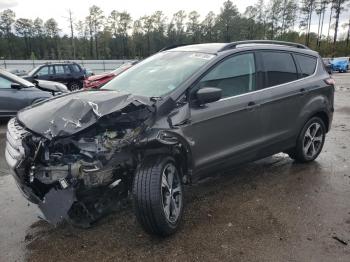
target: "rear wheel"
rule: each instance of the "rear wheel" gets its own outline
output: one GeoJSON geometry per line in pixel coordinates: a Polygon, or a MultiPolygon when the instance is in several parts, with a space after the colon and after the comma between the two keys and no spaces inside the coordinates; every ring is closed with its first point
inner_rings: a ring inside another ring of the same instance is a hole
{"type": "Polygon", "coordinates": [[[71,91],[76,91],[81,89],[81,84],[79,82],[75,81],[68,84],[68,89],[71,91]]]}
{"type": "Polygon", "coordinates": [[[168,156],[154,156],[156,157],[147,158],[136,173],[134,180],[133,189],[134,208],[137,219],[142,226],[148,233],[163,236],[167,236],[173,234],[178,228],[183,212],[183,199],[182,186],[179,171],[174,159],[168,156]]]}
{"type": "Polygon", "coordinates": [[[295,148],[287,152],[289,156],[297,161],[307,163],[305,162],[310,162],[316,159],[321,152],[324,144],[326,133],[326,129],[323,121],[318,117],[313,117],[306,123],[301,132],[297,140],[297,144],[295,148]]]}

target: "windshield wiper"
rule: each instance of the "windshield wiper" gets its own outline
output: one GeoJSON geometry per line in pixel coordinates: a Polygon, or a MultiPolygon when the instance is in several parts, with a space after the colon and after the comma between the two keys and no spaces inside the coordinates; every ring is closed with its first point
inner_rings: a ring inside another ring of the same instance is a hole
{"type": "Polygon", "coordinates": [[[153,102],[161,101],[162,99],[162,97],[152,96],[154,97],[150,97],[150,100],[153,102]]]}

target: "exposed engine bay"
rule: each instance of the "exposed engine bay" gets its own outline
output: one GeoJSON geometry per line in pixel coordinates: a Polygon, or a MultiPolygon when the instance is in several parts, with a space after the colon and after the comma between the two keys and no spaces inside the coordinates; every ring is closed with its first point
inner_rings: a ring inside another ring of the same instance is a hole
{"type": "MultiPolygon", "coordinates": [[[[25,131],[19,123],[21,117],[17,120],[13,119],[8,123],[8,139],[6,155],[7,161],[16,173],[15,177],[25,196],[31,201],[37,204],[49,222],[56,224],[63,220],[67,220],[76,225],[87,227],[107,213],[123,205],[123,200],[127,199],[132,184],[133,174],[142,155],[137,146],[153,120],[153,108],[141,102],[127,101],[118,111],[106,115],[99,111],[99,104],[84,103],[91,109],[79,110],[83,115],[77,119],[66,119],[60,113],[61,127],[52,126],[58,122],[57,118],[48,120],[48,130],[42,129],[42,133],[25,131]],[[53,135],[54,127],[61,132],[53,135]],[[96,117],[96,121],[92,124],[92,117],[96,117]],[[85,123],[90,123],[87,127],[83,128],[85,123]],[[75,133],[75,129],[83,130],[75,133]],[[21,129],[20,138],[18,135],[21,129]]],[[[77,104],[76,100],[67,104],[77,104]]]]}

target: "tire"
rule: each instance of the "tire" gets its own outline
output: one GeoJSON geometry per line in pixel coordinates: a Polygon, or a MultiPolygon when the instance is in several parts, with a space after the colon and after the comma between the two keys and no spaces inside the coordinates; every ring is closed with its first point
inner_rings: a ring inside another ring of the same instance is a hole
{"type": "Polygon", "coordinates": [[[133,193],[134,211],[138,221],[147,233],[160,236],[168,236],[176,232],[180,223],[183,211],[183,199],[182,186],[178,167],[176,165],[175,161],[172,157],[161,155],[163,156],[155,156],[145,159],[136,172],[133,184],[133,193]],[[167,185],[171,182],[171,188],[167,185]],[[173,174],[173,178],[171,181],[171,174],[173,174]]]}
{"type": "Polygon", "coordinates": [[[81,88],[81,84],[79,82],[75,81],[74,82],[70,82],[68,85],[68,89],[73,92],[74,91],[80,90],[81,88]]]}
{"type": "Polygon", "coordinates": [[[313,117],[305,124],[303,128],[298,137],[296,147],[292,149],[287,152],[291,158],[297,161],[297,162],[306,163],[313,161],[318,157],[322,150],[325,140],[326,134],[326,130],[325,125],[321,118],[317,117],[313,117]]]}

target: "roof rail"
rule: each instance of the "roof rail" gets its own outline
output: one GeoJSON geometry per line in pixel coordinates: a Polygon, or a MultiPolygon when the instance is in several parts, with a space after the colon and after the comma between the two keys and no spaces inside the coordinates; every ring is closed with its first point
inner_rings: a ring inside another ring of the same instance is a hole
{"type": "Polygon", "coordinates": [[[225,46],[218,51],[219,52],[237,48],[238,45],[251,44],[270,44],[283,45],[297,48],[304,49],[309,49],[308,47],[302,44],[290,42],[281,41],[273,40],[247,40],[245,41],[239,41],[230,43],[225,46]]]}
{"type": "Polygon", "coordinates": [[[172,49],[179,47],[189,45],[187,44],[175,44],[177,45],[173,45],[165,47],[158,51],[159,52],[160,52],[172,49]]]}

